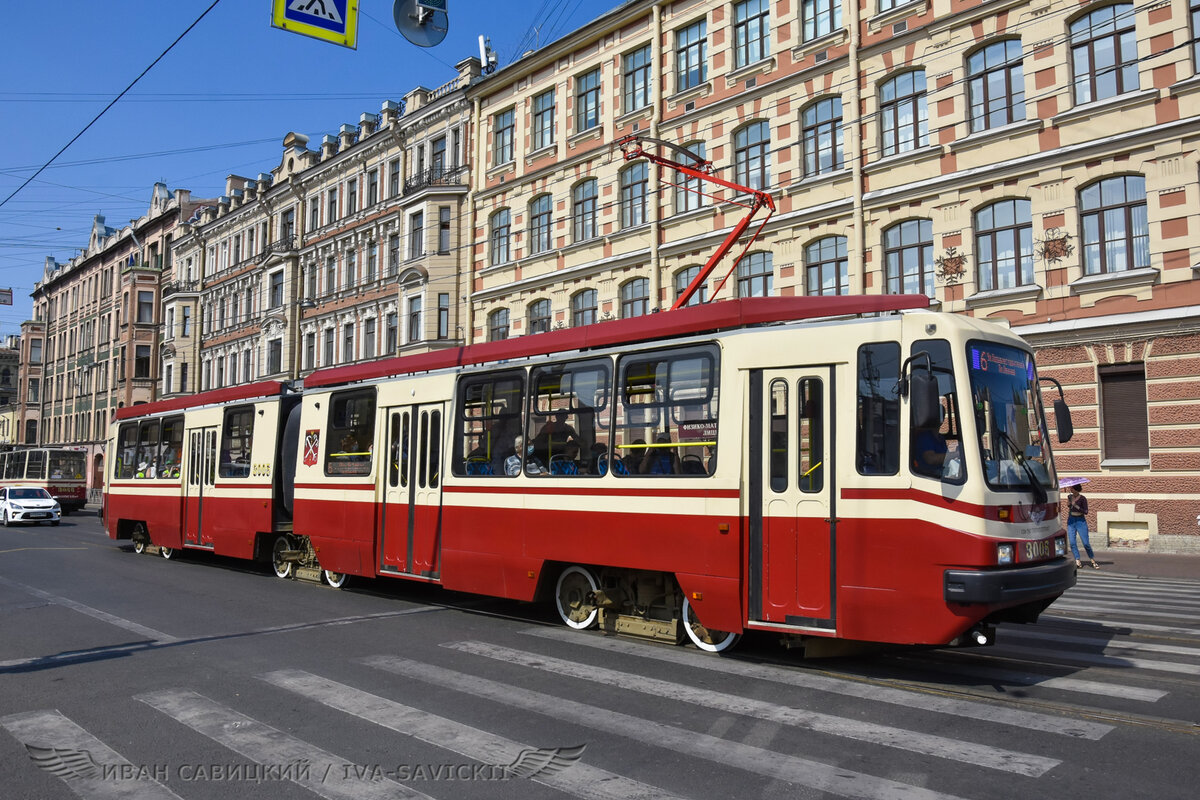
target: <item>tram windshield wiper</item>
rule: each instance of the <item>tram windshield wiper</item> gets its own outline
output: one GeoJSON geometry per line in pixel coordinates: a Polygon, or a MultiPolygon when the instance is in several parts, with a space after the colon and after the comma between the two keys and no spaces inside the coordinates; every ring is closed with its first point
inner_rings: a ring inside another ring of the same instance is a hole
{"type": "Polygon", "coordinates": [[[1049,499],[1045,488],[1033,470],[1028,464],[1028,460],[1022,452],[1017,444],[1007,432],[997,426],[995,430],[1004,440],[1010,449],[1013,462],[1019,465],[1028,477],[1028,483],[1036,504],[1045,504],[1049,499]]]}

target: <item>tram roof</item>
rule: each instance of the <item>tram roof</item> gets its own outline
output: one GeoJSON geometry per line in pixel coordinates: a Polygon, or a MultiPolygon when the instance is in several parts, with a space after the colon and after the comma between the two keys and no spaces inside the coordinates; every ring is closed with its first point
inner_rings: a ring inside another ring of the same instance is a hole
{"type": "Polygon", "coordinates": [[[537,356],[728,330],[764,324],[928,308],[929,300],[925,295],[902,295],[863,295],[745,298],[697,305],[676,310],[508,339],[317,370],[304,379],[305,388],[333,386],[391,376],[527,358],[537,356]]]}
{"type": "Polygon", "coordinates": [[[287,384],[279,381],[263,381],[243,385],[223,388],[175,398],[119,408],[114,417],[119,420],[159,413],[227,402],[278,396],[287,392],[287,384]]]}

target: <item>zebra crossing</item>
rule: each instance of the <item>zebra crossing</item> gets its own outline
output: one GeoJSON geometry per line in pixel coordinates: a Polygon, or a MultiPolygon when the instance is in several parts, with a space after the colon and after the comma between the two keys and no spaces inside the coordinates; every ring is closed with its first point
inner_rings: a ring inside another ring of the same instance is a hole
{"type": "Polygon", "coordinates": [[[1054,781],[1079,746],[1106,742],[1122,725],[1116,712],[1111,718],[940,690],[939,677],[1040,690],[1090,708],[1105,701],[1159,715],[1174,691],[1200,692],[1200,583],[1087,575],[1034,626],[1003,625],[996,646],[980,650],[917,651],[880,657],[880,662],[903,670],[903,681],[852,672],[752,659],[719,658],[692,650],[549,627],[525,628],[504,644],[479,638],[448,641],[419,659],[401,651],[346,658],[346,664],[372,677],[365,687],[300,668],[272,669],[253,675],[262,690],[283,697],[278,714],[240,706],[238,693],[210,697],[185,686],[133,694],[127,703],[153,710],[163,726],[231,754],[223,767],[152,763],[91,731],[59,709],[42,709],[1,716],[0,726],[28,752],[30,769],[42,769],[83,800],[161,800],[213,795],[203,780],[274,782],[287,788],[287,795],[329,798],[457,798],[466,782],[496,781],[498,793],[517,797],[534,784],[542,795],[607,800],[645,800],[713,796],[684,775],[701,766],[823,796],[896,800],[951,800],[978,797],[969,787],[1003,780],[1054,781]],[[344,717],[397,749],[408,740],[442,756],[424,764],[366,765],[354,754],[305,740],[282,708],[344,717]],[[439,691],[472,699],[468,707],[493,711],[462,720],[421,707],[439,691]],[[498,729],[496,709],[509,719],[533,720],[542,736],[572,731],[572,740],[547,741],[498,729]],[[911,772],[871,768],[884,752],[911,756],[911,772]],[[615,758],[606,742],[646,752],[645,762],[615,758]],[[671,713],[650,710],[664,702],[671,713]]]}

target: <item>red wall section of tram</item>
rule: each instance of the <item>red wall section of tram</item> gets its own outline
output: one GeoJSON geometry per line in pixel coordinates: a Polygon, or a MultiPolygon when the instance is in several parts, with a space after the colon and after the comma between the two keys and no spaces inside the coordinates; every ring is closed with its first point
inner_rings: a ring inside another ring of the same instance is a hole
{"type": "MultiPolygon", "coordinates": [[[[148,484],[144,482],[125,484],[114,483],[105,497],[105,526],[109,538],[118,539],[120,522],[143,522],[154,545],[175,548],[194,547],[194,542],[185,542],[183,528],[184,500],[179,494],[157,495],[146,491],[148,484]]],[[[245,559],[253,559],[256,533],[272,531],[272,501],[266,497],[225,497],[213,495],[203,499],[201,542],[204,547],[218,554],[245,559]]],[[[179,484],[174,484],[175,491],[179,491],[179,484]]]]}
{"type": "Polygon", "coordinates": [[[368,483],[363,489],[346,489],[342,499],[315,499],[302,496],[302,487],[298,486],[294,504],[294,532],[299,535],[308,536],[315,549],[321,569],[353,575],[373,576],[377,573],[376,544],[376,503],[372,501],[354,501],[355,496],[362,497],[364,492],[373,492],[374,486],[368,483]]]}

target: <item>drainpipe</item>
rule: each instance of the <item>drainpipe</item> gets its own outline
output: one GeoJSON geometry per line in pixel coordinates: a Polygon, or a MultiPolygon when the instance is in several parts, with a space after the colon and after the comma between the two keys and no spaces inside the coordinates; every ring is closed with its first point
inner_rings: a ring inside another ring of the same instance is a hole
{"type": "Polygon", "coordinates": [[[469,136],[464,132],[464,141],[473,141],[475,145],[471,167],[471,187],[468,197],[469,210],[467,236],[462,237],[460,227],[460,252],[463,252],[461,242],[464,238],[471,243],[466,251],[466,282],[460,295],[467,299],[465,341],[468,345],[474,343],[474,320],[475,316],[474,295],[474,270],[476,250],[475,241],[475,233],[477,221],[477,198],[485,172],[483,168],[482,150],[481,100],[478,96],[473,99],[473,106],[470,124],[472,128],[469,136]]]}
{"type": "MultiPolygon", "coordinates": [[[[650,285],[650,295],[653,300],[651,311],[662,309],[662,281],[659,248],[662,237],[662,212],[660,192],[662,187],[661,169],[654,169],[651,175],[650,191],[653,198],[652,209],[650,255],[651,280],[650,285]]],[[[653,92],[649,125],[649,137],[659,138],[659,126],[662,116],[664,76],[660,43],[662,38],[662,6],[669,0],[660,0],[652,7],[652,73],[656,79],[652,82],[653,92]]]]}
{"type": "Polygon", "coordinates": [[[850,27],[850,49],[849,53],[852,81],[850,92],[851,123],[850,150],[852,157],[853,200],[852,215],[852,225],[854,232],[854,246],[858,255],[856,260],[857,270],[858,292],[866,294],[866,241],[864,199],[864,178],[863,161],[864,155],[861,107],[861,71],[859,57],[861,38],[861,11],[859,2],[850,2],[849,6],[851,14],[850,27]]]}

